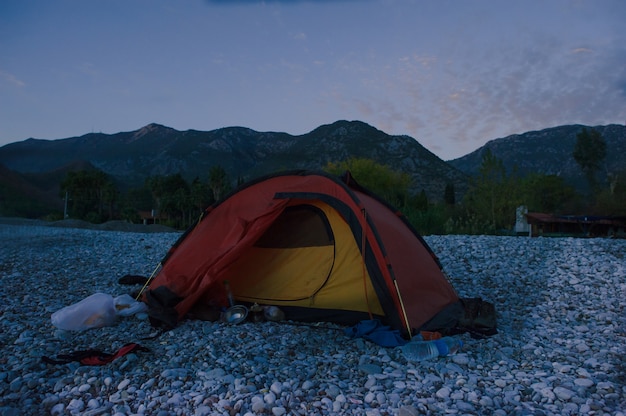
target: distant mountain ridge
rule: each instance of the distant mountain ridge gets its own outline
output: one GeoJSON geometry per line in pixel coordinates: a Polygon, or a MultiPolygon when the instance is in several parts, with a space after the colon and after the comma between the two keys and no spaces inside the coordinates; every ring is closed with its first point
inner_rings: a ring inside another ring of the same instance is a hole
{"type": "Polygon", "coordinates": [[[211,167],[218,165],[224,168],[234,182],[238,177],[247,180],[280,170],[295,169],[319,170],[329,162],[337,162],[353,157],[371,159],[408,174],[413,178],[413,192],[419,192],[423,189],[432,200],[442,200],[446,184],[452,183],[460,196],[467,188],[467,176],[449,165],[408,136],[391,136],[363,122],[343,120],[321,126],[306,134],[297,136],[278,132],[259,132],[243,127],[227,127],[206,132],[194,130],[180,131],[154,123],[133,131],[113,134],[91,133],[82,136],[51,141],[30,139],[0,147],[0,164],[22,175],[43,175],[76,163],[87,163],[111,176],[123,188],[142,186],[147,177],[180,173],[189,181],[197,177],[206,181],[211,167]]]}
{"type": "Polygon", "coordinates": [[[511,172],[514,168],[521,176],[531,173],[551,174],[563,177],[569,183],[580,189],[584,189],[586,185],[586,180],[579,166],[573,157],[573,153],[578,134],[585,128],[597,130],[603,137],[607,145],[607,152],[603,169],[597,173],[600,180],[606,180],[607,172],[615,174],[626,173],[626,126],[613,124],[604,126],[567,125],[512,135],[490,141],[480,148],[460,158],[448,161],[449,164],[471,176],[477,175],[481,164],[483,152],[488,148],[494,156],[503,161],[503,165],[511,172]]]}
{"type": "Polygon", "coordinates": [[[585,127],[597,129],[607,142],[606,170],[626,174],[626,126],[612,125],[591,127],[579,125],[558,126],[492,140],[472,153],[457,159],[445,162],[422,146],[418,141],[407,135],[391,136],[361,121],[340,121],[321,126],[306,134],[296,136],[279,132],[259,132],[243,127],[227,127],[209,131],[186,130],[182,131],[153,123],[134,131],[113,134],[91,133],[82,136],[55,140],[29,139],[0,147],[0,195],[0,203],[24,192],[38,200],[48,197],[47,204],[59,205],[58,185],[68,171],[82,169],[99,169],[110,175],[122,189],[143,185],[147,176],[181,174],[188,180],[207,180],[211,167],[218,165],[224,168],[234,182],[239,178],[246,180],[277,171],[291,169],[321,169],[329,162],[337,162],[353,157],[370,159],[410,175],[413,180],[413,192],[425,191],[431,201],[442,200],[446,184],[454,184],[458,202],[469,187],[469,178],[478,172],[484,151],[487,147],[510,170],[516,169],[520,174],[537,173],[561,175],[567,182],[581,186],[584,178],[572,155],[577,134],[585,127]]]}

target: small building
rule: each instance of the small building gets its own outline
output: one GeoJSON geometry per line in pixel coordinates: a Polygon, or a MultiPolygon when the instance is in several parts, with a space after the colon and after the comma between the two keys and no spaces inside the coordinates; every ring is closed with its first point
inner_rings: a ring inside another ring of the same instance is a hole
{"type": "Polygon", "coordinates": [[[155,209],[147,211],[140,211],[138,212],[142,222],[145,225],[156,224],[160,223],[164,220],[167,220],[167,216],[162,214],[158,210],[155,209]]]}
{"type": "Polygon", "coordinates": [[[559,215],[529,212],[525,214],[526,220],[530,226],[530,236],[566,236],[589,237],[613,237],[626,238],[626,217],[597,216],[585,215],[559,215]]]}

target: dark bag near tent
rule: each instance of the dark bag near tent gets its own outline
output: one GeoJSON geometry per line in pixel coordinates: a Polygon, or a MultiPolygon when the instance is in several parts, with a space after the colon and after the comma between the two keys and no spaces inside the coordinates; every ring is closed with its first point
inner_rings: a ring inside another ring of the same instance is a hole
{"type": "Polygon", "coordinates": [[[459,302],[463,305],[464,313],[459,320],[457,327],[461,332],[468,332],[474,338],[483,338],[497,334],[497,328],[496,311],[494,305],[479,298],[462,298],[459,302]]]}
{"type": "Polygon", "coordinates": [[[177,325],[178,313],[174,307],[182,300],[178,297],[166,287],[159,287],[154,290],[146,292],[147,303],[151,306],[148,312],[150,322],[153,327],[161,328],[167,330],[173,329],[177,325]]]}
{"type": "Polygon", "coordinates": [[[482,300],[482,298],[462,298],[446,307],[420,328],[421,331],[439,332],[443,335],[453,335],[468,332],[472,338],[483,338],[497,334],[496,310],[492,303],[482,300]]]}
{"type": "Polygon", "coordinates": [[[427,332],[440,332],[443,336],[452,335],[459,333],[456,330],[459,321],[464,314],[465,313],[463,305],[460,300],[457,301],[446,306],[438,313],[421,327],[418,332],[426,331],[427,332]]]}

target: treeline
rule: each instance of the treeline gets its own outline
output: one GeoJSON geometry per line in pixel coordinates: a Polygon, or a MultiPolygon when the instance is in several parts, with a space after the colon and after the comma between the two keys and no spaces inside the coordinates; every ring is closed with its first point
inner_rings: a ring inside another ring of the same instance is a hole
{"type": "Polygon", "coordinates": [[[502,162],[493,156],[490,151],[486,151],[483,157],[479,175],[472,179],[469,189],[461,201],[456,201],[454,185],[449,183],[442,191],[441,202],[430,202],[424,191],[413,195],[409,191],[411,182],[409,176],[368,160],[356,159],[330,165],[326,168],[332,173],[337,174],[348,169],[359,182],[394,206],[400,209],[421,234],[493,234],[512,230],[514,226],[517,206],[525,205],[531,210],[543,212],[558,212],[576,204],[578,197],[573,188],[564,183],[562,178],[552,175],[535,174],[524,177],[507,174],[502,162]]]}
{"type": "Polygon", "coordinates": [[[450,199],[452,194],[446,189],[444,204],[429,204],[426,210],[415,210],[412,206],[406,207],[407,215],[418,230],[425,234],[488,234],[509,233],[514,229],[517,207],[524,206],[531,212],[540,212],[561,215],[580,214],[602,216],[626,216],[626,185],[624,181],[625,172],[605,172],[607,179],[605,183],[598,179],[598,173],[605,167],[606,143],[600,133],[593,129],[583,129],[578,135],[572,155],[587,180],[589,191],[585,194],[579,193],[560,176],[535,173],[523,176],[518,173],[514,167],[509,173],[503,163],[487,149],[483,152],[479,173],[471,179],[470,188],[459,203],[450,199]]]}
{"type": "Polygon", "coordinates": [[[145,213],[148,220],[176,228],[185,228],[192,224],[205,208],[221,198],[234,187],[242,182],[238,179],[236,185],[232,183],[225,170],[220,166],[214,166],[208,173],[206,178],[196,178],[190,182],[186,181],[181,174],[162,176],[152,176],[146,179],[143,187],[132,188],[124,192],[119,191],[114,182],[108,175],[99,170],[88,170],[69,172],[60,187],[61,197],[65,199],[64,217],[85,220],[94,223],[100,223],[111,220],[124,220],[134,223],[142,223],[141,213],[145,213]]]}
{"type": "MultiPolygon", "coordinates": [[[[524,204],[529,211],[559,214],[581,213],[595,215],[626,216],[626,187],[617,180],[619,175],[608,175],[609,183],[602,183],[596,178],[606,154],[606,146],[601,136],[594,130],[583,130],[578,136],[573,155],[587,179],[590,192],[583,196],[559,176],[539,174],[519,175],[514,169],[508,173],[502,162],[487,149],[483,154],[478,175],[471,180],[469,189],[460,201],[456,201],[454,184],[447,184],[438,202],[430,201],[425,192],[411,193],[411,176],[367,159],[351,159],[326,165],[324,171],[338,176],[349,170],[359,183],[372,191],[403,212],[421,234],[491,234],[511,232],[515,224],[517,207],[524,204]]],[[[66,198],[68,216],[97,223],[119,218],[135,223],[141,222],[140,211],[154,213],[157,222],[182,230],[192,224],[206,207],[218,200],[243,182],[242,178],[232,179],[221,166],[214,166],[207,174],[206,178],[196,178],[189,183],[180,174],[149,177],[142,188],[131,189],[123,193],[117,190],[112,180],[101,171],[82,171],[69,173],[61,185],[61,192],[66,198]]]]}

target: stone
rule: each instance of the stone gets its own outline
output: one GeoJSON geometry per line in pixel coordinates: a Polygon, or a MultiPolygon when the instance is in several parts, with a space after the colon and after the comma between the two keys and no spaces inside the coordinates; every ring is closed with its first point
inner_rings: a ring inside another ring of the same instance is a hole
{"type": "Polygon", "coordinates": [[[275,416],[282,416],[286,413],[286,409],[282,406],[272,407],[272,414],[275,416]]]}
{"type": "Polygon", "coordinates": [[[451,392],[451,391],[448,387],[444,387],[438,390],[437,389],[436,395],[438,398],[445,399],[449,397],[451,392]]]}
{"type": "Polygon", "coordinates": [[[556,396],[559,399],[563,401],[567,401],[571,399],[576,394],[571,390],[560,386],[553,388],[553,391],[556,396]]]}
{"type": "Polygon", "coordinates": [[[578,378],[574,380],[574,384],[578,386],[585,387],[590,387],[594,384],[593,380],[586,378],[578,378]]]}

